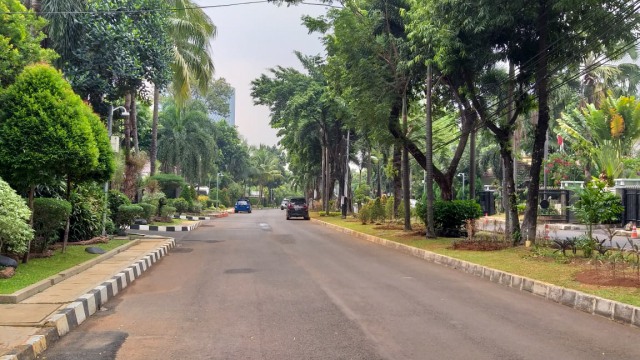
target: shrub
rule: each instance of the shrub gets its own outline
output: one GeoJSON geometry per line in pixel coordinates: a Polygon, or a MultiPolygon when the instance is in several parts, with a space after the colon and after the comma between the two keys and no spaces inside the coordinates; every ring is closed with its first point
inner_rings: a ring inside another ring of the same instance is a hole
{"type": "Polygon", "coordinates": [[[146,222],[150,222],[152,221],[157,209],[156,205],[148,203],[140,203],[139,206],[142,207],[143,211],[143,217],[148,221],[146,222]]]}
{"type": "Polygon", "coordinates": [[[176,212],[176,208],[171,206],[165,205],[167,206],[163,206],[161,210],[161,214],[160,214],[162,218],[171,218],[176,212]]]}
{"type": "Polygon", "coordinates": [[[370,219],[373,222],[385,221],[385,211],[384,207],[380,198],[376,198],[371,206],[370,219]]]}
{"type": "Polygon", "coordinates": [[[361,221],[361,222],[364,226],[366,224],[370,221],[371,217],[371,211],[373,202],[369,202],[361,206],[360,210],[359,208],[358,216],[361,221]]]}
{"type": "Polygon", "coordinates": [[[177,189],[181,188],[185,183],[184,179],[180,176],[172,174],[157,174],[149,178],[148,183],[153,180],[157,181],[163,193],[165,193],[168,198],[177,198],[177,189]]]}
{"type": "Polygon", "coordinates": [[[186,199],[182,198],[177,198],[172,201],[170,205],[176,209],[177,213],[181,214],[184,213],[188,212],[189,208],[189,204],[186,199]]]}
{"type": "Polygon", "coordinates": [[[577,190],[578,199],[572,207],[576,217],[583,223],[587,224],[587,234],[590,239],[592,236],[592,229],[594,224],[607,223],[618,221],[620,216],[624,210],[620,197],[612,193],[605,189],[606,183],[596,179],[586,184],[585,188],[577,190]]]}
{"type": "Polygon", "coordinates": [[[122,230],[123,230],[130,226],[135,220],[137,218],[141,217],[144,213],[143,207],[133,204],[135,205],[123,205],[119,206],[116,216],[116,225],[122,230]]]}
{"type": "Polygon", "coordinates": [[[391,197],[386,198],[384,206],[385,216],[386,219],[390,219],[390,220],[394,218],[394,196],[389,196],[391,197]]]}
{"type": "Polygon", "coordinates": [[[194,201],[192,206],[191,207],[191,212],[198,214],[201,213],[203,206],[202,208],[202,203],[198,202],[199,201],[194,201]]]}
{"type": "Polygon", "coordinates": [[[44,252],[48,247],[59,239],[58,232],[63,231],[67,220],[71,214],[72,208],[71,204],[67,201],[61,199],[47,198],[35,198],[33,206],[33,226],[35,233],[35,239],[33,248],[40,252],[44,252]]]}
{"type": "Polygon", "coordinates": [[[123,193],[117,190],[109,190],[108,195],[108,206],[111,220],[115,223],[118,209],[121,205],[130,205],[131,203],[130,199],[123,193]]]}
{"type": "Polygon", "coordinates": [[[101,234],[103,223],[103,214],[105,209],[104,194],[104,190],[96,184],[88,185],[79,186],[72,192],[70,201],[72,205],[72,211],[70,219],[69,241],[71,242],[87,240],[92,238],[101,234]]]}
{"type": "Polygon", "coordinates": [[[142,198],[142,202],[145,203],[151,204],[159,208],[161,199],[165,199],[167,197],[166,196],[163,192],[159,191],[155,191],[157,192],[149,193],[145,193],[142,198]]]}
{"type": "Polygon", "coordinates": [[[181,189],[180,198],[185,199],[189,205],[190,206],[192,205],[194,200],[196,196],[195,193],[195,189],[190,186],[187,184],[183,184],[181,189]]]}
{"type": "MultiPolygon", "coordinates": [[[[434,227],[439,234],[447,236],[460,236],[461,228],[465,225],[465,221],[469,219],[477,219],[483,216],[481,206],[473,200],[461,200],[445,201],[439,200],[434,203],[434,227]]],[[[421,202],[416,205],[417,213],[423,222],[426,223],[426,203],[421,202]]]]}
{"type": "Polygon", "coordinates": [[[29,243],[33,238],[33,230],[28,224],[31,214],[30,210],[25,202],[5,181],[0,178],[0,252],[5,250],[20,254],[27,251],[29,243]]]}

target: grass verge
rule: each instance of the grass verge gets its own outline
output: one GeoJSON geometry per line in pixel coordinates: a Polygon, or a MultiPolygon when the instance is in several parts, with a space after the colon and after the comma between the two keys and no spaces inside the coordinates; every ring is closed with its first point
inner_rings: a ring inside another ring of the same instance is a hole
{"type": "Polygon", "coordinates": [[[148,225],[155,226],[173,226],[190,225],[198,221],[196,221],[180,219],[174,219],[170,222],[153,222],[148,225]]]}
{"type": "Polygon", "coordinates": [[[594,295],[616,301],[640,307],[640,288],[634,287],[599,286],[580,283],[575,278],[577,273],[594,268],[592,265],[588,265],[581,261],[565,263],[556,261],[547,257],[539,255],[534,248],[516,247],[495,251],[485,251],[455,250],[450,247],[455,239],[447,238],[440,238],[429,240],[417,232],[406,232],[400,229],[387,228],[383,225],[363,224],[358,220],[353,218],[342,219],[338,216],[322,216],[317,213],[312,213],[311,216],[319,220],[360,232],[462,260],[500,270],[521,276],[594,295]]]}
{"type": "Polygon", "coordinates": [[[79,245],[72,245],[67,247],[67,251],[63,254],[60,249],[55,251],[53,256],[46,258],[31,258],[27,264],[20,263],[14,276],[8,279],[0,279],[0,294],[11,294],[15,292],[65,270],[89,260],[100,255],[97,254],[90,254],[85,251],[85,247],[92,246],[99,247],[107,251],[109,251],[127,243],[130,240],[110,240],[107,244],[79,245]]]}

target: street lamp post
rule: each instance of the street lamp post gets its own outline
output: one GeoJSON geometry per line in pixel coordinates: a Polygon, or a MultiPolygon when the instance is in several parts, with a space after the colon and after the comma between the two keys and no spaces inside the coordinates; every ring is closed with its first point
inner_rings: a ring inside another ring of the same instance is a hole
{"type": "Polygon", "coordinates": [[[462,177],[462,199],[463,201],[465,197],[464,193],[465,185],[465,173],[460,173],[457,175],[462,177]]]}
{"type": "Polygon", "coordinates": [[[219,172],[218,171],[216,178],[216,206],[219,207],[219,177],[223,176],[224,175],[219,172]]]}
{"type": "MultiPolygon", "coordinates": [[[[115,108],[110,104],[109,111],[107,121],[107,129],[109,141],[111,145],[113,114],[116,110],[123,110],[122,115],[125,116],[129,116],[129,113],[124,106],[119,106],[115,108]]],[[[108,205],[108,200],[109,180],[106,180],[104,185],[105,201],[105,208],[103,214],[103,218],[102,235],[106,237],[106,221],[108,205]]]]}

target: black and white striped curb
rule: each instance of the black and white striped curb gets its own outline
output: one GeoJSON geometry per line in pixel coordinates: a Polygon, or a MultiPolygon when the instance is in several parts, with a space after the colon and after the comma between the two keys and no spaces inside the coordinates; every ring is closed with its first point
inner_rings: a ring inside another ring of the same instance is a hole
{"type": "Polygon", "coordinates": [[[423,259],[430,262],[442,265],[474,275],[502,285],[507,286],[539,296],[551,301],[591,314],[601,316],[625,324],[640,327],[640,307],[602,298],[575,290],[569,289],[498,270],[413,247],[331,224],[312,218],[317,223],[341,232],[423,259]]]}
{"type": "Polygon", "coordinates": [[[172,232],[191,231],[195,229],[200,226],[201,222],[200,220],[195,223],[190,225],[172,226],[166,226],[144,225],[131,225],[130,228],[132,230],[144,230],[151,231],[172,232]]]}
{"type": "Polygon", "coordinates": [[[206,216],[198,216],[180,215],[174,215],[173,218],[176,219],[195,220],[210,220],[211,218],[212,217],[206,216]]]}
{"type": "Polygon", "coordinates": [[[75,301],[49,318],[45,325],[54,326],[58,331],[58,335],[62,336],[79,325],[90,316],[96,312],[100,307],[110,299],[114,297],[163,257],[167,255],[168,251],[175,246],[175,239],[170,239],[164,245],[156,249],[114,276],[80,297],[75,301]]]}
{"type": "Polygon", "coordinates": [[[167,254],[169,250],[175,246],[175,239],[169,239],[166,243],[145,256],[111,278],[94,288],[48,318],[39,334],[30,337],[25,344],[15,350],[13,355],[0,356],[0,360],[11,360],[34,359],[47,348],[47,344],[51,344],[81,324],[98,310],[109,300],[114,297],[154,264],[167,254]]]}

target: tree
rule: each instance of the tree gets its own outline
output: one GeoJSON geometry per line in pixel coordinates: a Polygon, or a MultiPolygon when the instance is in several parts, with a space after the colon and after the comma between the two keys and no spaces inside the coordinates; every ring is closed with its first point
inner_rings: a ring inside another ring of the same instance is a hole
{"type": "Polygon", "coordinates": [[[31,211],[24,201],[9,185],[9,184],[0,178],[0,254],[5,250],[20,254],[28,251],[28,245],[33,238],[34,231],[28,223],[31,216],[31,211]]]}
{"type": "Polygon", "coordinates": [[[163,172],[181,174],[190,183],[202,183],[212,169],[215,156],[215,150],[214,127],[207,115],[205,106],[200,100],[191,100],[180,110],[173,101],[169,101],[163,105],[163,110],[159,118],[162,127],[159,133],[159,144],[158,159],[162,162],[163,172]]]}
{"type": "Polygon", "coordinates": [[[583,223],[587,224],[587,234],[589,239],[592,239],[592,230],[594,224],[607,223],[612,223],[617,222],[624,209],[622,205],[620,197],[605,189],[606,183],[595,179],[587,183],[584,189],[579,189],[577,193],[578,199],[572,207],[577,218],[583,223]]]}
{"type": "MultiPolygon", "coordinates": [[[[173,49],[171,62],[172,78],[172,93],[178,107],[183,107],[192,92],[191,88],[195,84],[201,92],[206,92],[214,72],[214,67],[210,52],[210,41],[216,36],[216,28],[209,17],[193,2],[189,0],[173,0],[168,2],[168,6],[174,9],[169,19],[167,30],[173,49]]],[[[152,135],[150,154],[150,161],[151,165],[150,174],[154,176],[156,168],[155,163],[157,155],[158,109],[160,99],[160,91],[163,84],[159,82],[154,84],[152,135]]]]}
{"type": "MultiPolygon", "coordinates": [[[[15,188],[28,193],[29,207],[33,210],[33,195],[34,187],[39,184],[49,184],[57,178],[67,177],[67,195],[70,195],[70,182],[96,169],[98,162],[99,152],[87,115],[90,111],[63,78],[61,73],[48,65],[39,64],[26,67],[13,84],[3,93],[0,103],[0,175],[15,188]]],[[[28,261],[28,251],[23,261],[28,261]]]]}
{"type": "Polygon", "coordinates": [[[581,109],[575,109],[562,114],[562,118],[558,120],[558,127],[557,132],[566,139],[566,145],[567,151],[573,151],[580,159],[588,173],[591,166],[595,166],[599,175],[604,175],[611,186],[614,179],[622,173],[622,160],[633,155],[635,144],[640,137],[640,102],[634,98],[622,96],[616,99],[609,97],[601,101],[601,105],[597,107],[591,103],[581,109]]]}
{"type": "Polygon", "coordinates": [[[22,71],[25,66],[31,63],[42,61],[48,61],[55,58],[56,54],[52,51],[41,48],[40,42],[46,37],[42,30],[46,22],[31,12],[27,12],[24,6],[17,0],[0,0],[0,88],[5,88],[14,81],[16,76],[22,71]]]}

